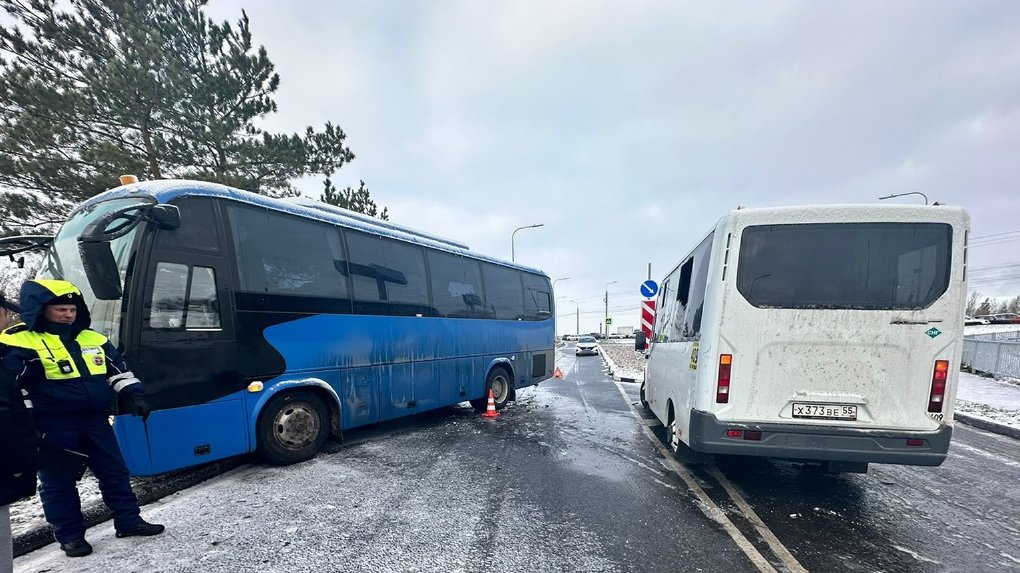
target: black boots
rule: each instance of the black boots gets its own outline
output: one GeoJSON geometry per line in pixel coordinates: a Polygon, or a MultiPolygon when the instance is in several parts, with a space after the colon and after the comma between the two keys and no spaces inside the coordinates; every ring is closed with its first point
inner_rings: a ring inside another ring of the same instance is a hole
{"type": "Polygon", "coordinates": [[[165,529],[164,525],[157,524],[152,524],[142,520],[136,525],[126,529],[116,531],[116,537],[121,538],[135,536],[151,536],[161,534],[165,529]]]}
{"type": "MultiPolygon", "coordinates": [[[[164,525],[157,524],[152,524],[142,520],[137,524],[129,528],[116,531],[116,537],[119,538],[135,536],[151,536],[161,534],[165,529],[164,525]]],[[[61,543],[60,547],[68,557],[80,557],[90,555],[93,551],[92,546],[83,538],[79,538],[65,543],[61,543]]]]}
{"type": "Polygon", "coordinates": [[[68,557],[81,557],[91,554],[93,550],[92,546],[83,538],[79,538],[65,543],[61,543],[60,547],[68,557]]]}

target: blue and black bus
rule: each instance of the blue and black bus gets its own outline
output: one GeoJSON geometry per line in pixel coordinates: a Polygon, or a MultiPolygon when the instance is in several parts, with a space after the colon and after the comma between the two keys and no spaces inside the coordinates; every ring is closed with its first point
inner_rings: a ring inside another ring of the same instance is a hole
{"type": "Polygon", "coordinates": [[[189,181],[156,181],[125,184],[94,197],[77,207],[55,236],[3,240],[0,255],[35,247],[47,248],[38,277],[67,279],[80,287],[92,312],[93,326],[112,340],[144,383],[153,412],[146,423],[134,416],[114,416],[114,429],[131,472],[146,476],[253,451],[272,463],[283,464],[310,459],[331,438],[348,429],[466,401],[483,411],[491,388],[497,410],[515,398],[515,391],[550,377],[554,364],[554,311],[550,279],[541,271],[471,252],[466,245],[308,199],[275,199],[220,185],[189,181]]]}

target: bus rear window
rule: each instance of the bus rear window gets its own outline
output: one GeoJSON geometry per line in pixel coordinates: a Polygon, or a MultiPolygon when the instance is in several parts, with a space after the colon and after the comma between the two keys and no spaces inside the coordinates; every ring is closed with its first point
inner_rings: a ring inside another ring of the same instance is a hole
{"type": "Polygon", "coordinates": [[[748,302],[759,308],[898,310],[927,308],[946,291],[950,278],[952,231],[951,225],[938,223],[839,223],[835,224],[791,224],[752,226],[744,229],[741,240],[737,277],[737,289],[748,302]]]}

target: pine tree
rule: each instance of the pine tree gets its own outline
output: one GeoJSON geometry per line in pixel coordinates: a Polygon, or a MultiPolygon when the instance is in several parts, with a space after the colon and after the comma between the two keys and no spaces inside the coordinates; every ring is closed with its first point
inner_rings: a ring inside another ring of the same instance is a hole
{"type": "Polygon", "coordinates": [[[331,174],[354,158],[342,130],[329,122],[320,132],[310,127],[300,134],[276,134],[257,127],[255,121],[278,110],[273,97],[281,81],[264,47],[255,47],[245,12],[236,24],[212,22],[203,12],[207,0],[74,0],[68,4],[54,0],[0,0],[0,7],[12,24],[0,26],[0,185],[9,190],[0,196],[0,231],[25,230],[62,221],[71,206],[116,184],[119,174],[135,174],[144,179],[189,178],[224,183],[267,195],[295,195],[291,179],[315,173],[331,174]]]}
{"type": "Polygon", "coordinates": [[[969,297],[967,302],[965,314],[969,316],[976,316],[978,308],[979,305],[980,293],[976,291],[972,291],[969,297]]]}
{"type": "Polygon", "coordinates": [[[325,203],[358,212],[367,214],[373,217],[377,217],[383,220],[388,220],[388,209],[384,207],[380,213],[376,204],[370,197],[370,193],[364,181],[360,181],[359,189],[355,190],[349,186],[339,191],[333,184],[331,180],[327,177],[324,182],[324,190],[319,200],[325,203]]]}
{"type": "Polygon", "coordinates": [[[1017,296],[1009,301],[1007,308],[1007,312],[1016,314],[1020,314],[1020,296],[1017,296]]]}
{"type": "Polygon", "coordinates": [[[989,298],[986,297],[982,303],[978,306],[975,312],[975,316],[983,316],[987,315],[992,314],[992,307],[993,301],[989,298]]]}

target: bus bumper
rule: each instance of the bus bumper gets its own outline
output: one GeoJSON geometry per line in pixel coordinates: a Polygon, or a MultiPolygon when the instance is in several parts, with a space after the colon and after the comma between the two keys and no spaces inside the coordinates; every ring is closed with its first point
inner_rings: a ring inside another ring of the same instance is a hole
{"type": "Polygon", "coordinates": [[[811,461],[826,461],[878,463],[926,466],[938,466],[946,459],[953,428],[947,425],[931,432],[863,429],[793,424],[764,424],[721,422],[712,413],[692,410],[688,443],[693,450],[706,453],[754,456],[811,461]],[[752,440],[743,435],[739,437],[727,437],[727,430],[740,430],[744,432],[760,432],[760,440],[752,440]],[[923,440],[921,446],[907,446],[907,440],[923,440]]]}

